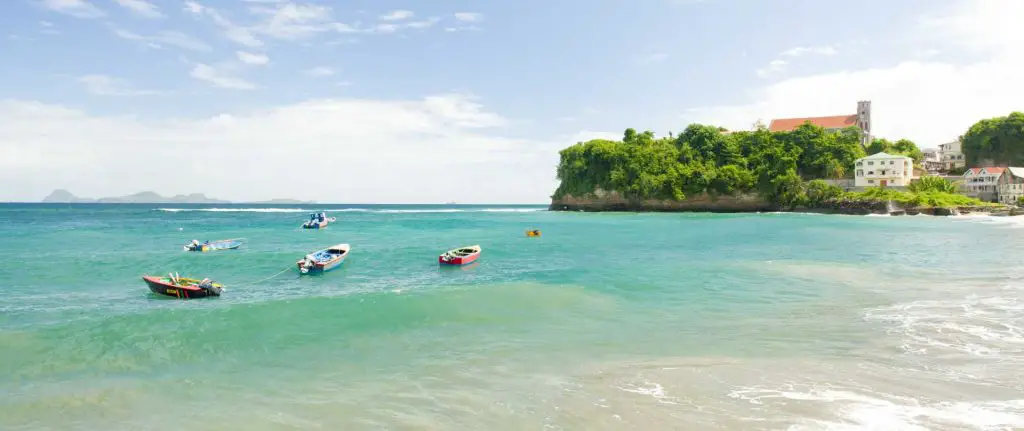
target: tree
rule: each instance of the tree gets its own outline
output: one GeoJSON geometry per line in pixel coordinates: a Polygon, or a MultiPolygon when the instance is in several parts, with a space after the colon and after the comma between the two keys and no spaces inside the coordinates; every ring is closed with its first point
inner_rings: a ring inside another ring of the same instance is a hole
{"type": "Polygon", "coordinates": [[[967,166],[986,166],[997,165],[1020,166],[1024,165],[1024,113],[1018,112],[1012,112],[1007,116],[981,120],[970,127],[966,133],[961,137],[962,150],[965,156],[967,166]]]}

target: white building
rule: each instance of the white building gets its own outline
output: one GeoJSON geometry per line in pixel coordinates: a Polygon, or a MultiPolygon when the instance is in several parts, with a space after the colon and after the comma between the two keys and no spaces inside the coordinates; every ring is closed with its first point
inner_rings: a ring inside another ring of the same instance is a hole
{"type": "Polygon", "coordinates": [[[971,168],[965,171],[964,176],[964,188],[968,196],[972,196],[984,201],[995,202],[998,196],[998,183],[1005,169],[1001,167],[986,167],[984,168],[971,168]]]}
{"type": "Polygon", "coordinates": [[[933,148],[927,148],[922,150],[923,157],[922,161],[922,165],[925,170],[934,175],[943,170],[942,155],[940,150],[933,148]]]}
{"type": "Polygon", "coordinates": [[[893,155],[882,152],[859,159],[855,163],[855,187],[893,186],[902,187],[908,186],[913,178],[913,160],[909,157],[901,155],[893,155]]]}
{"type": "Polygon", "coordinates": [[[1007,167],[997,181],[998,195],[998,202],[1005,204],[1016,204],[1021,197],[1024,197],[1024,168],[1020,167],[1007,167]]]}
{"type": "Polygon", "coordinates": [[[961,149],[961,143],[957,140],[951,142],[939,145],[939,155],[943,170],[949,171],[948,170],[956,168],[964,168],[966,165],[966,161],[961,149]]]}

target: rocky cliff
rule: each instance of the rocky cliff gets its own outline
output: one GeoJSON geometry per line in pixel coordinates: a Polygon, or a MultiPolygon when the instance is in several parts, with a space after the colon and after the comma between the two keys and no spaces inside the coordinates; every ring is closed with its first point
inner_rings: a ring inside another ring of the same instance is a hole
{"type": "Polygon", "coordinates": [[[678,212],[746,212],[775,211],[776,207],[756,194],[745,194],[714,196],[703,194],[690,197],[680,201],[672,200],[639,200],[629,199],[614,191],[610,192],[599,189],[590,195],[578,197],[566,196],[553,200],[549,208],[555,211],[625,211],[678,212]]]}

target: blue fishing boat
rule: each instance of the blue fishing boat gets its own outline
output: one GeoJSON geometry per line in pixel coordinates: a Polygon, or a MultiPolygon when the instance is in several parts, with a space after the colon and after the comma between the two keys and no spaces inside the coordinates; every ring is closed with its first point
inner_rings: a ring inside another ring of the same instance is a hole
{"type": "Polygon", "coordinates": [[[302,259],[298,260],[296,264],[301,274],[322,273],[331,270],[340,266],[348,255],[350,248],[349,244],[340,244],[308,254],[302,259]]]}
{"type": "Polygon", "coordinates": [[[235,239],[228,239],[212,241],[206,241],[202,244],[197,240],[193,240],[183,246],[184,251],[205,252],[236,249],[240,247],[244,242],[242,238],[235,239]]]}

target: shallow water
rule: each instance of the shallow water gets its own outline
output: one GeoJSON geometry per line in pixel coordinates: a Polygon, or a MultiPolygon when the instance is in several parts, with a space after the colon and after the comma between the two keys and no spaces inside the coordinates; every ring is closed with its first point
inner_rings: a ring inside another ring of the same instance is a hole
{"type": "Polygon", "coordinates": [[[790,214],[705,215],[551,213],[536,207],[345,206],[329,211],[340,220],[321,232],[297,228],[314,208],[140,205],[0,205],[0,395],[0,429],[120,430],[237,429],[884,429],[995,430],[1024,428],[1024,310],[1020,256],[1024,223],[1012,218],[855,217],[790,214]],[[180,301],[150,295],[139,276],[171,272],[216,279],[229,287],[220,299],[180,301]],[[318,277],[299,277],[293,262],[309,251],[344,242],[352,245],[351,256],[340,269],[318,277]],[[464,268],[438,268],[436,255],[448,249],[475,243],[484,247],[479,262],[464,268]],[[186,240],[243,237],[249,241],[237,251],[182,253],[186,240]],[[525,238],[525,229],[542,228],[542,238],[525,238]]]}

